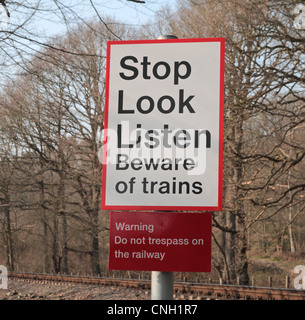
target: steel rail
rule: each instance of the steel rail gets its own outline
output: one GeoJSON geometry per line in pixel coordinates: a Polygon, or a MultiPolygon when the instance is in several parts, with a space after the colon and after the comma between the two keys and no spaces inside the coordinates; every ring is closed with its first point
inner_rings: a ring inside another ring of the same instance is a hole
{"type": "MultiPolygon", "coordinates": [[[[281,288],[259,287],[254,287],[237,285],[196,283],[184,282],[174,282],[174,290],[175,294],[183,294],[187,295],[226,299],[265,300],[305,300],[305,290],[301,290],[281,288]]],[[[89,284],[121,287],[130,288],[147,289],[151,288],[151,280],[121,279],[104,277],[82,276],[55,274],[45,274],[8,272],[8,276],[11,278],[25,279],[33,281],[42,281],[53,282],[72,283],[89,284]]]]}

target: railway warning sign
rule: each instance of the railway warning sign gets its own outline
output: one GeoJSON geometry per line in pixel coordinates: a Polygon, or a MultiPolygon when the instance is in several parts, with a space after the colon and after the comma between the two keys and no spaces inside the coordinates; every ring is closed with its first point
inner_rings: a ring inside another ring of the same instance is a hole
{"type": "Polygon", "coordinates": [[[105,121],[103,156],[102,209],[142,210],[146,209],[195,210],[221,210],[222,202],[222,155],[223,133],[224,55],[224,38],[214,38],[212,39],[185,39],[130,41],[109,41],[107,50],[105,121]]]}
{"type": "Polygon", "coordinates": [[[173,212],[169,214],[165,212],[132,212],[114,211],[110,213],[110,227],[109,270],[126,270],[161,271],[206,272],[210,272],[211,268],[211,244],[212,214],[209,212],[204,214],[173,212]]]}

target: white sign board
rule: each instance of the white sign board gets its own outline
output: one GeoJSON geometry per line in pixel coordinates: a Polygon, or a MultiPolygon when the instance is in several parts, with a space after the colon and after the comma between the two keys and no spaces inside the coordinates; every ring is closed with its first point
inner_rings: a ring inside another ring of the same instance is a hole
{"type": "Polygon", "coordinates": [[[221,210],[222,202],[222,168],[223,122],[224,70],[224,38],[212,39],[186,39],[131,41],[108,41],[105,110],[105,126],[103,164],[102,209],[140,210],[144,209],[161,210],[221,210]]]}

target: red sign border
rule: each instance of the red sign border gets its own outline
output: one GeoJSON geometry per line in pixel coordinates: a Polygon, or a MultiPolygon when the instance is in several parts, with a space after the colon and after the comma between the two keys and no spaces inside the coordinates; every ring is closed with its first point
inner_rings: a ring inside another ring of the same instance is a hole
{"type": "MultiPolygon", "coordinates": [[[[215,211],[222,211],[223,181],[223,138],[224,106],[224,81],[225,59],[225,38],[192,38],[188,39],[168,39],[146,40],[110,41],[107,42],[106,80],[105,96],[104,128],[107,132],[108,127],[109,93],[110,63],[111,45],[138,44],[172,43],[210,42],[220,42],[220,86],[219,109],[219,156],[218,179],[218,206],[152,206],[134,205],[130,206],[126,205],[106,205],[106,177],[107,167],[106,162],[107,152],[107,148],[103,148],[102,180],[101,209],[104,210],[182,210],[215,211]]],[[[107,145],[107,134],[104,135],[103,145],[107,145]]]]}

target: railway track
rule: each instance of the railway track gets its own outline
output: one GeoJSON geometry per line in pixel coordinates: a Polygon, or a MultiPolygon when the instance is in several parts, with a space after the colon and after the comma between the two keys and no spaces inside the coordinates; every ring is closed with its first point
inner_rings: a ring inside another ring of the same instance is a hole
{"type": "MultiPolygon", "coordinates": [[[[176,297],[180,295],[186,299],[192,298],[229,299],[238,300],[236,299],[247,300],[305,300],[305,290],[300,290],[280,288],[258,287],[254,287],[234,285],[225,285],[179,282],[174,282],[174,292],[176,297]]],[[[35,281],[59,283],[67,283],[90,284],[108,286],[131,288],[135,288],[149,291],[151,284],[150,280],[121,279],[101,277],[78,276],[47,274],[17,273],[9,272],[8,276],[12,278],[23,279],[30,281],[35,281]]]]}

